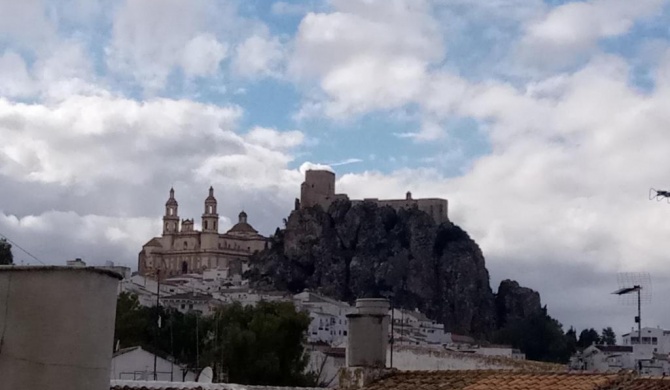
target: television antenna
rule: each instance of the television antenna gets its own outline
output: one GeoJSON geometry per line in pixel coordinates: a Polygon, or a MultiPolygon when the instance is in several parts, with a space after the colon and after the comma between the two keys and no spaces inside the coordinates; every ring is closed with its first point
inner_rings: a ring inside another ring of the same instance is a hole
{"type": "Polygon", "coordinates": [[[637,316],[635,316],[635,322],[638,326],[638,344],[641,344],[641,309],[642,303],[651,303],[652,291],[651,278],[649,273],[619,273],[617,277],[619,289],[611,293],[619,296],[620,302],[626,305],[633,305],[637,304],[637,316]]]}
{"type": "Polygon", "coordinates": [[[652,188],[650,188],[649,193],[649,200],[654,200],[660,201],[664,199],[669,203],[670,203],[670,191],[663,190],[659,190],[652,188]]]}

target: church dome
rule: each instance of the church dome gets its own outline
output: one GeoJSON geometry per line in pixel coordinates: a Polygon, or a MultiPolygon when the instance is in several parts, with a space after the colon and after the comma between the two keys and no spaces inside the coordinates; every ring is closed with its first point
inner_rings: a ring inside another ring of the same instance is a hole
{"type": "Polygon", "coordinates": [[[254,229],[251,225],[245,222],[241,222],[236,224],[227,232],[230,233],[254,233],[254,234],[258,233],[258,231],[254,229]]]}
{"type": "Polygon", "coordinates": [[[231,233],[258,233],[247,221],[247,215],[245,211],[241,211],[238,216],[239,218],[238,223],[233,226],[228,232],[231,233]]]}

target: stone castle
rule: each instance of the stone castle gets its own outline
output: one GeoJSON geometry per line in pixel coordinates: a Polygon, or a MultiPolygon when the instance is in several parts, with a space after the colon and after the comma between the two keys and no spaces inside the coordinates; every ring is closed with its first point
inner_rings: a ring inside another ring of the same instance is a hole
{"type": "MultiPolygon", "coordinates": [[[[347,194],[337,194],[335,191],[335,173],[327,170],[307,170],[305,174],[305,180],[301,185],[300,201],[296,200],[296,209],[320,205],[325,211],[336,199],[348,199],[347,194]]],[[[369,202],[373,202],[380,206],[389,206],[397,210],[405,208],[417,207],[418,209],[427,213],[434,219],[436,223],[448,222],[448,200],[439,198],[428,198],[416,199],[412,198],[411,192],[407,192],[404,199],[394,199],[382,200],[375,198],[366,198],[362,200],[351,200],[352,203],[369,202]]]]}
{"type": "Polygon", "coordinates": [[[217,201],[214,195],[214,189],[210,187],[208,196],[205,200],[201,231],[194,229],[194,219],[181,220],[178,214],[178,203],[174,196],[174,189],[170,189],[170,194],[165,206],[165,213],[163,217],[163,232],[161,236],[152,238],[143,246],[138,258],[138,271],[140,275],[163,278],[188,273],[200,273],[208,269],[217,269],[226,270],[229,276],[241,274],[248,266],[248,260],[252,254],[265,248],[268,244],[268,239],[257,232],[247,221],[247,215],[243,210],[239,215],[238,223],[225,233],[219,234],[219,216],[217,212],[217,201]]]}

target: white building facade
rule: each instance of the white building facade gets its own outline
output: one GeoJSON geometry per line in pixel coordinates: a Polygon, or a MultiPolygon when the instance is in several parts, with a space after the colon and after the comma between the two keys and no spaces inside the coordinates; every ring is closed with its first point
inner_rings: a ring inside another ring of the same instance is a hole
{"type": "MultiPolygon", "coordinates": [[[[110,373],[110,379],[115,380],[129,380],[154,381],[154,354],[137,346],[121,349],[113,354],[110,373]]],[[[197,374],[188,370],[166,358],[156,356],[156,380],[163,381],[180,382],[196,380],[197,374]]]]}

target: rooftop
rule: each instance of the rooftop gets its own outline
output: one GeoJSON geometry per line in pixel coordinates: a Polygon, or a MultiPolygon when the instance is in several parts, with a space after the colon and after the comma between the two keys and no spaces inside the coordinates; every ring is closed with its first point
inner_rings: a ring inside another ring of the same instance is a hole
{"type": "Polygon", "coordinates": [[[648,378],[638,377],[628,371],[615,374],[583,373],[539,373],[485,370],[470,370],[466,371],[403,372],[397,372],[366,387],[366,390],[482,390],[534,390],[538,389],[551,390],[670,390],[670,378],[648,378]]]}
{"type": "Polygon", "coordinates": [[[249,390],[292,389],[317,390],[312,388],[268,387],[270,386],[251,386],[235,384],[221,383],[178,382],[148,381],[111,380],[110,390],[249,390]]]}

